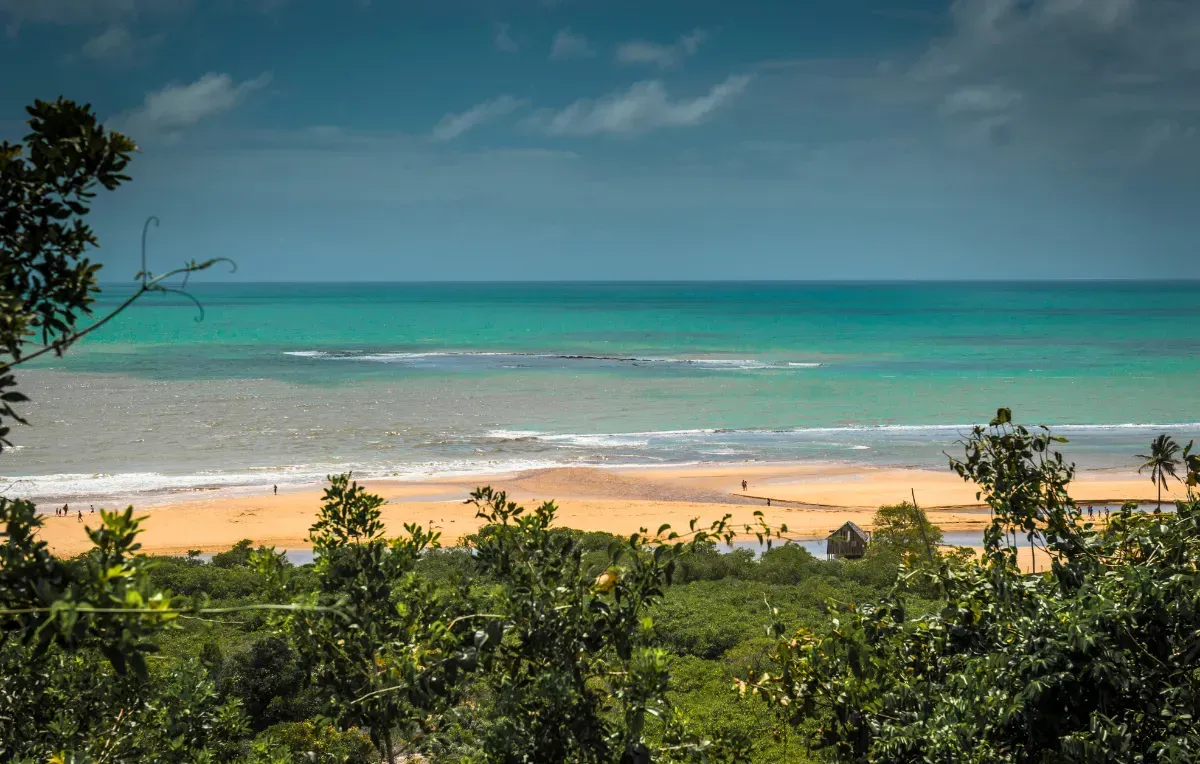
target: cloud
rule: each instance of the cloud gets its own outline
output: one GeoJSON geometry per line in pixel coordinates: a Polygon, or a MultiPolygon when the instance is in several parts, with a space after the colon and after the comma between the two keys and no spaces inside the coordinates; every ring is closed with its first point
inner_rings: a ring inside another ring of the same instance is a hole
{"type": "Polygon", "coordinates": [[[147,95],[142,106],[117,118],[114,122],[118,129],[134,134],[171,134],[195,125],[204,120],[230,110],[252,93],[265,87],[271,79],[269,72],[252,79],[237,83],[227,74],[208,73],[194,82],[186,85],[171,85],[147,95]]]}
{"type": "Polygon", "coordinates": [[[114,61],[127,59],[132,53],[134,38],[125,26],[119,25],[114,25],[109,27],[102,33],[87,40],[82,48],[83,55],[93,60],[100,61],[114,61]]]}
{"type": "Polygon", "coordinates": [[[507,95],[503,95],[496,98],[485,101],[460,114],[446,114],[432,130],[431,137],[437,141],[449,141],[484,123],[503,117],[524,106],[526,102],[507,95]]]}
{"type": "MultiPolygon", "coordinates": [[[[157,15],[162,16],[184,12],[211,0],[0,0],[0,19],[10,36],[15,36],[24,24],[77,25],[119,25],[157,15]]],[[[245,12],[271,14],[278,12],[290,4],[291,0],[239,0],[222,3],[245,12]]],[[[355,4],[361,8],[367,7],[371,0],[356,0],[355,4]]]]}
{"type": "Polygon", "coordinates": [[[1194,148],[1200,135],[1200,129],[1197,125],[1183,126],[1179,123],[1165,120],[1158,120],[1149,126],[1143,133],[1138,148],[1138,158],[1143,161],[1150,161],[1172,148],[1194,148]]]}
{"type": "Polygon", "coordinates": [[[703,30],[697,29],[679,38],[674,44],[667,45],[639,40],[627,42],[618,47],[615,58],[619,63],[633,65],[652,65],[664,69],[676,67],[686,58],[695,54],[701,44],[709,39],[709,33],[703,30]]]}
{"type": "Polygon", "coordinates": [[[960,88],[947,95],[942,108],[943,112],[949,114],[972,113],[992,113],[1006,111],[1021,101],[1021,94],[1013,90],[1000,86],[973,86],[960,88]]]}
{"type": "Polygon", "coordinates": [[[570,27],[565,27],[557,32],[553,40],[549,59],[554,60],[561,60],[577,58],[590,58],[596,56],[595,52],[590,46],[586,38],[582,35],[573,34],[570,27]]]}
{"type": "Polygon", "coordinates": [[[663,83],[657,80],[643,81],[632,86],[628,91],[613,93],[598,99],[581,99],[559,111],[544,111],[532,118],[529,123],[535,130],[551,136],[588,136],[607,133],[629,135],[661,128],[690,126],[700,124],[742,92],[750,82],[751,77],[738,75],[730,77],[712,88],[706,95],[691,99],[671,101],[663,83]]]}
{"type": "Polygon", "coordinates": [[[4,19],[9,34],[15,34],[22,24],[29,23],[63,25],[112,23],[146,14],[166,14],[186,10],[191,4],[190,0],[0,0],[0,18],[4,19]]]}
{"type": "Polygon", "coordinates": [[[509,32],[511,25],[507,23],[495,23],[493,26],[493,43],[495,50],[508,53],[514,53],[518,51],[519,47],[515,40],[511,37],[509,32]]]}
{"type": "Polygon", "coordinates": [[[1153,0],[957,0],[951,8],[949,33],[933,42],[908,73],[908,86],[934,103],[936,111],[973,131],[993,134],[1002,123],[1001,141],[1041,148],[1047,155],[1131,160],[1160,154],[1160,147],[1200,125],[1200,3],[1153,0]]]}

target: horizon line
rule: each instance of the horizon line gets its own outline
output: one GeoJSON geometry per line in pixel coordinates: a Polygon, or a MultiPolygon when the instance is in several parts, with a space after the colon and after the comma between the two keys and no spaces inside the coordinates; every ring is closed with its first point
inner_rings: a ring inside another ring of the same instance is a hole
{"type": "MultiPolygon", "coordinates": [[[[907,278],[885,279],[670,279],[408,279],[385,280],[327,279],[282,280],[190,279],[190,284],[215,284],[271,285],[294,284],[405,285],[542,284],[551,285],[578,284],[603,285],[736,285],[807,284],[868,285],[941,284],[1095,284],[1099,283],[1120,284],[1200,284],[1200,277],[1178,278],[1143,278],[1089,277],[1085,278],[907,278]]],[[[136,286],[141,281],[134,279],[127,281],[97,281],[99,286],[136,286]]]]}

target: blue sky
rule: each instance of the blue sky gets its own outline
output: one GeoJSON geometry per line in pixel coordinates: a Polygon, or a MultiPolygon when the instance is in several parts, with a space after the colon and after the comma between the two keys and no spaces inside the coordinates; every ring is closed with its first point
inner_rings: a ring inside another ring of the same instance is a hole
{"type": "Polygon", "coordinates": [[[107,124],[130,134],[141,146],[129,185],[99,201],[93,216],[109,280],[133,276],[142,220],[154,213],[163,225],[151,234],[156,268],[216,254],[235,258],[243,280],[502,279],[1200,278],[1200,183],[1200,4],[1191,0],[740,0],[0,0],[0,136],[19,137],[24,103],[60,95],[92,103],[107,124]]]}

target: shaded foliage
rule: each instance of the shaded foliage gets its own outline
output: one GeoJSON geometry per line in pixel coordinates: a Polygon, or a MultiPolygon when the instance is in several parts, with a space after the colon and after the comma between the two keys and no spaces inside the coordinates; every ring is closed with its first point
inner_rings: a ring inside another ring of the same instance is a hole
{"type": "Polygon", "coordinates": [[[111,191],[130,179],[123,173],[136,146],[120,133],[106,131],[90,108],[61,98],[54,102],[35,101],[28,109],[30,131],[21,144],[0,143],[0,359],[6,354],[10,359],[0,361],[0,449],[9,445],[10,421],[25,422],[11,405],[28,399],[13,388],[17,387],[12,365],[23,358],[25,345],[34,341],[60,355],[72,340],[80,317],[90,313],[99,265],[83,257],[87,249],[98,244],[92,231],[84,222],[97,186],[111,191]]]}
{"type": "Polygon", "coordinates": [[[871,604],[832,606],[830,627],[790,633],[776,622],[775,669],[739,681],[739,691],[763,697],[782,719],[799,729],[809,725],[811,743],[847,761],[893,762],[1190,761],[1200,756],[1200,730],[1195,723],[1200,695],[1200,503],[1180,502],[1174,515],[1143,515],[1127,505],[1102,532],[1083,522],[1065,489],[1074,470],[1048,448],[1062,439],[1014,425],[1003,409],[988,428],[976,428],[964,445],[966,459],[951,464],[961,475],[977,483],[994,516],[980,561],[943,560],[935,576],[943,598],[938,612],[914,615],[899,589],[871,604]],[[1053,560],[1049,571],[1036,577],[1019,574],[1009,532],[1023,530],[1032,543],[1042,537],[1053,560]]]}

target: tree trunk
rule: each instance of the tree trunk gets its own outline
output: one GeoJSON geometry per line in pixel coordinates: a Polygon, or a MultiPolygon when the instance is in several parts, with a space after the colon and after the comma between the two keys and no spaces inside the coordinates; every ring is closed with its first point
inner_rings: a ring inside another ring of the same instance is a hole
{"type": "Polygon", "coordinates": [[[391,734],[390,730],[385,730],[383,734],[383,738],[386,749],[384,753],[389,764],[395,764],[395,756],[392,744],[391,734]]]}

